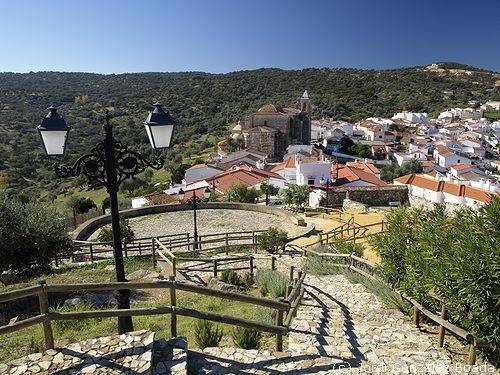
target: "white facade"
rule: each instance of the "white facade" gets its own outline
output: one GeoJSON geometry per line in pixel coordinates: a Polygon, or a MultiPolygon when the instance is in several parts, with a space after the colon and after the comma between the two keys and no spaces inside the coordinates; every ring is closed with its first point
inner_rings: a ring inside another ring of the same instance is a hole
{"type": "Polygon", "coordinates": [[[397,119],[411,122],[412,123],[419,123],[428,122],[429,118],[427,113],[416,113],[412,112],[404,111],[402,112],[396,113],[393,117],[393,119],[397,119]]]}
{"type": "Polygon", "coordinates": [[[296,164],[296,185],[313,185],[320,186],[320,179],[331,179],[331,174],[332,164],[329,162],[324,162],[320,161],[303,163],[298,160],[296,164]]]}
{"type": "Polygon", "coordinates": [[[149,200],[143,196],[139,196],[141,197],[136,197],[131,199],[132,208],[139,208],[144,206],[148,204],[149,202],[149,200]]]}

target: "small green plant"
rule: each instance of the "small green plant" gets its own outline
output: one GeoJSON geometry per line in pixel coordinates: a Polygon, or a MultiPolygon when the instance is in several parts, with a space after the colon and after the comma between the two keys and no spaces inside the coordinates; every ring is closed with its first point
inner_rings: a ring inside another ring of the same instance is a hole
{"type": "Polygon", "coordinates": [[[260,291],[263,296],[270,294],[272,297],[277,298],[285,295],[287,286],[288,286],[289,282],[288,278],[280,273],[269,269],[257,269],[255,278],[255,282],[260,291]]]}
{"type": "Polygon", "coordinates": [[[200,349],[204,349],[208,347],[217,347],[222,339],[223,333],[223,329],[216,325],[212,322],[205,320],[198,320],[195,325],[195,340],[197,345],[200,349]]]}
{"type": "Polygon", "coordinates": [[[251,288],[254,284],[254,279],[253,275],[249,272],[246,272],[241,279],[242,281],[242,285],[247,288],[251,288]]]}
{"type": "Polygon", "coordinates": [[[232,336],[234,344],[238,347],[244,349],[259,349],[262,336],[262,332],[252,329],[248,329],[241,327],[236,327],[232,332],[232,336]]]}
{"type": "Polygon", "coordinates": [[[220,279],[224,282],[233,285],[237,286],[241,286],[242,282],[241,278],[236,271],[230,269],[226,269],[222,271],[220,279]]]}
{"type": "Polygon", "coordinates": [[[341,258],[326,258],[322,259],[321,257],[314,255],[308,255],[306,259],[305,258],[304,266],[308,274],[317,275],[329,275],[338,274],[343,272],[343,270],[338,264],[346,261],[341,258]]]}
{"type": "Polygon", "coordinates": [[[286,231],[274,227],[270,227],[270,228],[261,234],[257,236],[257,242],[263,250],[267,251],[268,253],[273,254],[278,253],[279,249],[284,247],[288,239],[288,235],[286,231]]]}

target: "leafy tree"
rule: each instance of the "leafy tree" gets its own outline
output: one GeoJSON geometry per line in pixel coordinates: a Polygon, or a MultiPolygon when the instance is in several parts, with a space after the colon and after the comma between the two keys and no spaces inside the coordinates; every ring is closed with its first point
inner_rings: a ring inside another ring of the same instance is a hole
{"type": "Polygon", "coordinates": [[[395,162],[392,163],[383,167],[381,171],[381,179],[387,182],[391,182],[395,179],[402,176],[412,173],[421,173],[423,170],[421,163],[414,159],[403,164],[402,168],[395,162]]]}
{"type": "Polygon", "coordinates": [[[70,201],[70,204],[76,214],[84,214],[88,212],[92,209],[96,209],[97,207],[95,203],[92,199],[83,197],[80,197],[70,201]]]}
{"type": "Polygon", "coordinates": [[[254,188],[248,188],[244,183],[238,183],[240,184],[233,185],[227,193],[227,197],[229,201],[245,203],[255,203],[260,195],[260,191],[254,188]]]}
{"type": "Polygon", "coordinates": [[[57,255],[71,251],[71,241],[68,235],[64,218],[52,208],[44,206],[37,202],[30,202],[25,204],[0,192],[0,272],[10,270],[16,273],[29,275],[38,272],[50,271],[51,263],[57,255]]]}
{"type": "Polygon", "coordinates": [[[260,186],[260,190],[264,195],[265,193],[266,201],[266,205],[270,204],[269,203],[269,196],[274,196],[278,194],[279,192],[279,188],[274,185],[263,182],[260,186]]]}
{"type": "Polygon", "coordinates": [[[438,205],[433,209],[412,209],[408,207],[396,208],[388,214],[386,232],[374,237],[372,245],[383,260],[378,272],[389,284],[412,296],[432,311],[438,308],[435,301],[427,294],[430,290],[442,296],[446,303],[449,318],[452,322],[465,329],[474,332],[489,343],[490,347],[484,350],[490,361],[499,364],[500,334],[500,315],[497,310],[500,305],[500,219],[500,197],[495,196],[490,203],[477,211],[467,207],[455,211],[454,215],[449,215],[444,205],[438,205]]]}
{"type": "Polygon", "coordinates": [[[289,188],[284,190],[282,194],[283,194],[284,203],[294,208],[294,210],[298,210],[304,207],[304,206],[308,201],[309,194],[309,190],[307,185],[291,185],[289,188]]]}
{"type": "Polygon", "coordinates": [[[171,169],[171,177],[172,181],[177,183],[181,183],[184,178],[186,170],[190,168],[191,166],[187,164],[181,164],[177,166],[172,168],[171,169]]]}
{"type": "MultiPolygon", "coordinates": [[[[135,238],[135,234],[128,220],[120,219],[120,230],[122,242],[125,245],[132,242],[135,238]]],[[[97,240],[101,242],[113,242],[113,231],[111,226],[106,226],[102,228],[97,237],[97,240]]]]}

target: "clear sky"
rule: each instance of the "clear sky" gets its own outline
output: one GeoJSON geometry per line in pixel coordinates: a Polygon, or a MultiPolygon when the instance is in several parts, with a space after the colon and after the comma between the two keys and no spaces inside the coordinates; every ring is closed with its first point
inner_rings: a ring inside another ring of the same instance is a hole
{"type": "Polygon", "coordinates": [[[93,0],[0,0],[0,71],[26,72],[43,70],[112,73],[151,71],[190,71],[223,72],[270,67],[297,69],[308,67],[352,67],[380,69],[429,64],[438,61],[456,61],[500,72],[500,0],[303,0],[93,0]]]}

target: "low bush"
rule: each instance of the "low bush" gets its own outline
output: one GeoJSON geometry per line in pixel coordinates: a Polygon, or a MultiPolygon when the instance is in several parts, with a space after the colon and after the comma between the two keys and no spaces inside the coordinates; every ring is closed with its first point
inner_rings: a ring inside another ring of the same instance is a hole
{"type": "Polygon", "coordinates": [[[269,229],[262,233],[263,234],[258,235],[256,239],[261,248],[271,254],[275,254],[275,253],[279,252],[280,248],[284,247],[288,239],[288,235],[286,231],[274,227],[270,227],[269,229]]]}
{"type": "MultiPolygon", "coordinates": [[[[132,242],[135,238],[135,234],[128,220],[124,219],[120,219],[119,224],[122,243],[125,245],[132,242]]],[[[113,242],[113,231],[111,226],[104,226],[100,231],[96,239],[101,242],[113,242]]]]}
{"type": "Polygon", "coordinates": [[[268,269],[257,269],[255,277],[255,282],[260,291],[263,296],[270,294],[273,298],[278,298],[285,295],[287,286],[289,285],[289,279],[277,271],[275,271],[268,269]]]}
{"type": "Polygon", "coordinates": [[[37,202],[22,203],[0,191],[0,273],[9,270],[17,274],[30,275],[50,271],[52,262],[57,255],[70,252],[72,248],[71,241],[66,231],[65,219],[53,208],[43,206],[37,202]]]}
{"type": "Polygon", "coordinates": [[[204,320],[198,320],[195,325],[195,341],[197,345],[200,349],[204,349],[208,347],[214,347],[218,346],[222,338],[223,334],[223,330],[217,325],[210,321],[204,320]]]}
{"type": "Polygon", "coordinates": [[[221,272],[220,280],[226,283],[245,289],[249,288],[254,284],[253,277],[249,272],[245,273],[243,276],[239,275],[236,271],[230,269],[226,269],[221,272]]]}
{"type": "Polygon", "coordinates": [[[489,343],[490,347],[484,351],[492,363],[500,363],[500,315],[498,311],[500,304],[500,219],[500,197],[493,197],[491,203],[478,210],[463,207],[452,216],[448,214],[444,206],[438,205],[431,210],[403,207],[395,209],[387,215],[387,231],[373,238],[373,248],[381,255],[382,263],[378,273],[391,285],[405,292],[433,310],[438,307],[435,301],[428,295],[429,291],[435,291],[445,299],[448,312],[448,319],[463,328],[474,333],[489,343]]]}
{"type": "Polygon", "coordinates": [[[339,263],[346,263],[345,259],[341,258],[322,258],[316,255],[308,254],[304,262],[304,266],[307,273],[313,275],[331,275],[338,274],[344,272],[344,268],[338,266],[339,263]]]}
{"type": "Polygon", "coordinates": [[[252,329],[248,329],[241,327],[237,327],[233,329],[232,334],[233,341],[236,346],[243,349],[259,349],[262,336],[262,332],[252,329]]]}

